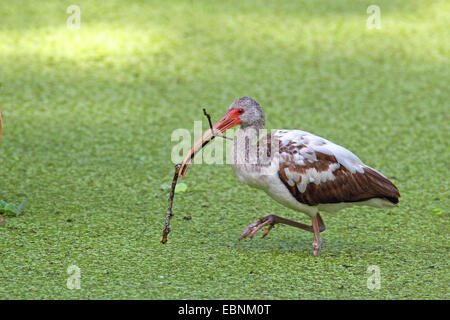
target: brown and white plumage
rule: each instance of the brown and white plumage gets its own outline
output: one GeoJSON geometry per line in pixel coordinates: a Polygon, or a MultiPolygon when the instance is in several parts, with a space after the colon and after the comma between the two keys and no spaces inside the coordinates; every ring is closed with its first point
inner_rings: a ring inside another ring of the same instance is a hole
{"type": "MultiPolygon", "coordinates": [[[[298,130],[275,130],[261,138],[261,133],[265,123],[264,113],[256,101],[246,96],[233,102],[224,118],[214,125],[214,129],[221,133],[234,126],[242,125],[234,140],[232,168],[240,181],[253,187],[261,189],[278,202],[292,209],[305,213],[311,217],[312,227],[279,216],[271,215],[259,219],[245,230],[240,239],[251,237],[264,226],[268,226],[264,237],[276,223],[288,224],[315,233],[313,245],[315,255],[319,255],[322,241],[319,234],[326,228],[318,211],[334,212],[340,209],[354,205],[365,205],[383,208],[392,208],[398,204],[399,190],[383,174],[365,164],[355,155],[345,148],[313,134],[298,130]]],[[[196,153],[212,139],[210,130],[196,144],[183,162],[180,174],[184,176],[188,167],[196,153]]]]}
{"type": "Polygon", "coordinates": [[[381,173],[366,165],[356,156],[348,150],[327,140],[307,132],[296,130],[279,130],[272,133],[280,142],[279,155],[280,159],[278,173],[279,178],[295,199],[305,205],[314,206],[325,211],[335,211],[350,204],[366,204],[381,207],[391,207],[398,203],[399,193],[397,188],[381,173]]]}

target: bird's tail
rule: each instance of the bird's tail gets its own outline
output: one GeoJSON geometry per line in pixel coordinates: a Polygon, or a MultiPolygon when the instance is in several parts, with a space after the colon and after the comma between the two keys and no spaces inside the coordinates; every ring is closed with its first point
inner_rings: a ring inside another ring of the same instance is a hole
{"type": "Polygon", "coordinates": [[[383,198],[395,205],[399,204],[399,200],[400,194],[398,188],[389,180],[383,175],[376,170],[371,168],[365,168],[365,174],[366,174],[371,186],[379,198],[383,198]]]}

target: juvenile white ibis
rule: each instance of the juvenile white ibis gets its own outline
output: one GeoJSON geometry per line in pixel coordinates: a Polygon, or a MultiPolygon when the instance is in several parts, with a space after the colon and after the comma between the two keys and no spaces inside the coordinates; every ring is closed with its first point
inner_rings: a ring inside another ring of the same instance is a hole
{"type": "Polygon", "coordinates": [[[358,157],[348,150],[325,139],[304,131],[296,130],[275,130],[264,136],[259,136],[265,124],[265,116],[258,102],[248,97],[242,97],[233,102],[223,118],[213,126],[214,133],[209,129],[194,146],[184,160],[179,175],[184,177],[187,169],[196,153],[217,135],[237,125],[241,126],[233,141],[234,158],[231,165],[239,180],[253,187],[261,189],[278,202],[289,208],[306,214],[312,219],[312,226],[271,214],[261,218],[246,228],[239,240],[254,236],[257,231],[266,226],[263,237],[267,235],[275,224],[280,223],[293,226],[314,233],[313,251],[315,256],[320,255],[322,242],[320,232],[325,231],[325,225],[318,211],[335,212],[343,208],[355,205],[365,205],[382,208],[391,208],[398,205],[400,195],[397,187],[378,171],[364,164],[358,157]],[[256,143],[241,138],[252,136],[256,132],[256,143]]]}

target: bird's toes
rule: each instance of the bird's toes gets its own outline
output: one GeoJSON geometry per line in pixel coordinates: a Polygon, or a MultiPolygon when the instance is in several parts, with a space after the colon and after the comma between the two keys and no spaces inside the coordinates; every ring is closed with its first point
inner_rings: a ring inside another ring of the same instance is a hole
{"type": "Polygon", "coordinates": [[[269,228],[263,233],[263,238],[270,231],[271,227],[270,222],[271,224],[271,220],[266,217],[262,218],[260,218],[255,222],[247,227],[242,234],[239,239],[239,241],[243,239],[248,237],[253,238],[257,231],[269,224],[269,228]]]}
{"type": "Polygon", "coordinates": [[[262,238],[266,237],[269,232],[270,232],[273,227],[272,223],[271,225],[270,223],[268,227],[263,233],[262,238]]]}
{"type": "Polygon", "coordinates": [[[320,256],[321,251],[321,247],[322,243],[320,240],[320,242],[318,241],[314,241],[313,243],[313,247],[314,251],[313,252],[314,256],[320,256]]]}

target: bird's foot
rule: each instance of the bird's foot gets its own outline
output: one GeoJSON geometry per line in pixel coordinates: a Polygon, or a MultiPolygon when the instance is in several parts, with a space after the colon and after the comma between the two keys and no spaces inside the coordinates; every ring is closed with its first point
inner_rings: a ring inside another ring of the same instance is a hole
{"type": "Polygon", "coordinates": [[[269,227],[264,231],[262,236],[263,238],[268,234],[275,224],[275,216],[273,215],[268,215],[268,216],[261,218],[260,218],[255,222],[247,227],[242,234],[239,239],[239,241],[248,237],[253,238],[256,232],[265,226],[269,227]]]}
{"type": "Polygon", "coordinates": [[[322,244],[322,240],[320,239],[316,239],[313,243],[312,245],[314,250],[313,252],[314,256],[320,256],[322,244]]]}

